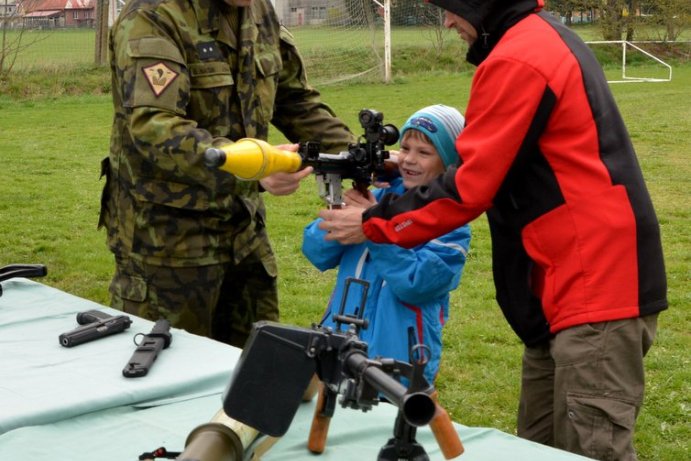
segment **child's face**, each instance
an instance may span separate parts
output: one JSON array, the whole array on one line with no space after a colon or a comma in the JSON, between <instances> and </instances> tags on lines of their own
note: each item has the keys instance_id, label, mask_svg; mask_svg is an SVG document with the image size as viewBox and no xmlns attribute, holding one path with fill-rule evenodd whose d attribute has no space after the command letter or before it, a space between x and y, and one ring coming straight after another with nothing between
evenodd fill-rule
<instances>
[{"instance_id":1,"label":"child's face","mask_svg":"<svg viewBox=\"0 0 691 461\"><path fill-rule=\"evenodd\" d=\"M400 149L398 157L398 162L399 170L403 180L404 187L409 188L426 184L444 172L445 168L441 159L437 153L436 149L423 134L418 131L411 129L406 132L400 145Z\"/></svg>"}]
</instances>

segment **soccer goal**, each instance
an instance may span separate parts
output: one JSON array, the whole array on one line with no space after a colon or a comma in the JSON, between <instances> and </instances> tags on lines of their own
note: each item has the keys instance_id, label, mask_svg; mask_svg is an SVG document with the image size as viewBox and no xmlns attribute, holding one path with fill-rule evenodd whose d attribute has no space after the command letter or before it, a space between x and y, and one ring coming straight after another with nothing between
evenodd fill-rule
<instances>
[{"instance_id":1,"label":"soccer goal","mask_svg":"<svg viewBox=\"0 0 691 461\"><path fill-rule=\"evenodd\" d=\"M638 46L637 44L654 43L663 43L661 42L635 42L621 41L590 41L586 42L590 47L601 45L610 45L621 46L621 77L618 79L608 79L608 83L661 82L667 82L672 80L672 67L664 61ZM642 73L637 76L633 76L631 72L627 73L627 68L629 72L634 68L636 73ZM627 67L635 58L636 62L635 66L630 65ZM649 75L642 75L647 72Z\"/></svg>"},{"instance_id":2,"label":"soccer goal","mask_svg":"<svg viewBox=\"0 0 691 461\"><path fill-rule=\"evenodd\" d=\"M441 9L419 0L269 0L273 5L280 22L288 28L295 38L299 51L303 57L310 83L320 85L356 79L390 82L392 70L392 28L396 29L397 44L441 43L440 35L443 30ZM112 26L127 0L103 0L108 6L108 26Z\"/></svg>"},{"instance_id":3,"label":"soccer goal","mask_svg":"<svg viewBox=\"0 0 691 461\"><path fill-rule=\"evenodd\" d=\"M431 26L441 28L440 9L419 0L272 0L279 19L293 34L306 64L309 79L312 83L320 85L352 79L365 79L388 82L391 78L392 46L392 28L396 28L399 40L421 40L419 34L428 33Z\"/></svg>"}]
</instances>

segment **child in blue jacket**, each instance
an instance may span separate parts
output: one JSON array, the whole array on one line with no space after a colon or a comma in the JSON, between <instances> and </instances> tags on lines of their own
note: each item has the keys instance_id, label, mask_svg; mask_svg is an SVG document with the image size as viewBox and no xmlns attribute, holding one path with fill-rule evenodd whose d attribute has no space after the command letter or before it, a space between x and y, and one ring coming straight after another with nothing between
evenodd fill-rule
<instances>
[{"instance_id":1,"label":"child in blue jacket","mask_svg":"<svg viewBox=\"0 0 691 461\"><path fill-rule=\"evenodd\" d=\"M339 267L336 284L321 324L336 329L333 315L339 313L346 279L352 277L368 281L369 287L363 317L368 323L367 328L360 330L360 338L368 343L370 357L386 357L408 362L412 345L423 344L430 348L424 377L433 384L440 364L442 327L448 318L450 292L458 287L465 262L470 240L470 227L465 225L443 236L409 250L393 244L376 244L368 241L357 245L345 245L324 239L325 231L318 229L319 218L304 228L302 252L321 271ZM345 193L344 198L347 206L369 207L386 194L401 194L408 188L425 184L444 172L447 167L458 163L455 141L464 124L464 118L456 109L442 105L433 105L422 109L413 114L402 127L398 165L401 176L392 181L388 188L373 190L366 199L353 189ZM362 284L351 283L343 314L358 315L354 310L361 302Z\"/></svg>"}]
</instances>

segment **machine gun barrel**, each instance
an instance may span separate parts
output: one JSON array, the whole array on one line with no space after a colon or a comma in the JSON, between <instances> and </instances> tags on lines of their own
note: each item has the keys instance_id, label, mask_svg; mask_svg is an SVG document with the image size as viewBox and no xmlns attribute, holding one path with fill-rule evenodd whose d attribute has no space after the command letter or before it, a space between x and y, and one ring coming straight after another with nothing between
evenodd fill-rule
<instances>
[{"instance_id":1,"label":"machine gun barrel","mask_svg":"<svg viewBox=\"0 0 691 461\"><path fill-rule=\"evenodd\" d=\"M357 350L346 358L346 366L355 376L360 376L375 389L380 392L392 403L397 406L408 423L417 427L426 425L433 419L436 409L435 403L431 396L423 392L415 392L409 393L407 388L391 376L378 367L361 352Z\"/></svg>"}]
</instances>

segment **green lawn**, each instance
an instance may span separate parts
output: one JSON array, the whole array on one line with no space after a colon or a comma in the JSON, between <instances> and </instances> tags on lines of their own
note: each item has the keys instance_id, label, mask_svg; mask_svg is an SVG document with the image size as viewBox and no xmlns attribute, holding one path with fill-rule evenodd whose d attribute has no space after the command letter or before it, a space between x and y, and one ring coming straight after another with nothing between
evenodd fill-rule
<instances>
[{"instance_id":1,"label":"green lawn","mask_svg":"<svg viewBox=\"0 0 691 461\"><path fill-rule=\"evenodd\" d=\"M32 30L28 29L22 32L21 41L22 51L17 54L16 69L30 69L51 68L69 65L93 63L95 54L95 29L68 29L46 30ZM18 38L16 31L8 31L7 43L15 43ZM11 49L15 48L14 44Z\"/></svg>"},{"instance_id":2,"label":"green lawn","mask_svg":"<svg viewBox=\"0 0 691 461\"><path fill-rule=\"evenodd\" d=\"M99 161L107 152L112 109L108 95L12 102L0 97L0 162L2 166L0 194L0 266L11 263L44 263L50 272L42 282L101 303L108 303L107 286L113 270L112 258L105 248L103 233L96 230L100 188ZM647 359L648 381L646 404L639 419L636 440L641 460L688 460L691 436L689 390L691 375L689 366L691 295L688 282L691 277L691 186L691 64L675 68L672 83L613 85L613 91L629 127L660 219L668 274L671 309L660 316L658 339ZM517 398L521 346L504 321L495 302L491 280L490 251L486 221L483 216L474 223L472 249L461 286L452 296L451 319L444 332L444 355L439 383L442 401L455 420L470 426L491 426L513 434ZM281 308L284 322L306 326L319 319L329 294L334 273L321 274L304 260L299 250L302 227L314 217L321 206L312 178L291 197L267 197L270 233L279 259ZM365 106L384 112L386 122L400 125L411 112L424 105L441 102L464 109L471 76L435 72L424 75L399 76L392 85L373 84L324 87L323 97L357 130L357 112ZM273 132L272 143L282 143L282 136Z\"/></svg>"}]
</instances>

